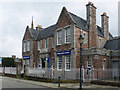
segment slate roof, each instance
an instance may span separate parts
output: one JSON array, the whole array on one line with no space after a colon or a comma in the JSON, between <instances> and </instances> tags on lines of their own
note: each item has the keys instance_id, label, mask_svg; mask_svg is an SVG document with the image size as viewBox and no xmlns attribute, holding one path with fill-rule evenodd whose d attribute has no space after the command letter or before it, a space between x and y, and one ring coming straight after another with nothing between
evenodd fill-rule
<instances>
[{"instance_id":1,"label":"slate roof","mask_svg":"<svg viewBox=\"0 0 120 90\"><path fill-rule=\"evenodd\" d=\"M30 28L29 30L32 38L35 40L37 39L37 35L39 31L34 29L32 29Z\"/></svg>"},{"instance_id":2,"label":"slate roof","mask_svg":"<svg viewBox=\"0 0 120 90\"><path fill-rule=\"evenodd\" d=\"M83 29L88 31L88 28L87 21L76 15L70 12L69 12L72 17L75 21L76 22L76 26Z\"/></svg>"},{"instance_id":3,"label":"slate roof","mask_svg":"<svg viewBox=\"0 0 120 90\"><path fill-rule=\"evenodd\" d=\"M119 39L107 40L103 48L104 48L108 50L120 50L120 37Z\"/></svg>"},{"instance_id":4,"label":"slate roof","mask_svg":"<svg viewBox=\"0 0 120 90\"><path fill-rule=\"evenodd\" d=\"M53 36L54 34L54 32L56 25L55 23L54 25L52 25L48 27L38 31L38 30L31 29L30 31L31 31L33 38L33 39L37 40L49 37L49 36ZM72 20L73 18L76 23L76 26L85 30L89 31L88 24L87 26L87 21L84 19L83 19L80 17L70 12L68 12L72 18ZM97 24L96 26L97 30L97 34L102 37L104 37L104 35L101 30L101 26L100 28ZM112 40L113 38L111 34L110 33L109 36Z\"/></svg>"},{"instance_id":5,"label":"slate roof","mask_svg":"<svg viewBox=\"0 0 120 90\"><path fill-rule=\"evenodd\" d=\"M54 35L54 31L56 26L56 24L53 25L48 27L41 30L40 29L37 36L37 40L49 37Z\"/></svg>"}]
</instances>

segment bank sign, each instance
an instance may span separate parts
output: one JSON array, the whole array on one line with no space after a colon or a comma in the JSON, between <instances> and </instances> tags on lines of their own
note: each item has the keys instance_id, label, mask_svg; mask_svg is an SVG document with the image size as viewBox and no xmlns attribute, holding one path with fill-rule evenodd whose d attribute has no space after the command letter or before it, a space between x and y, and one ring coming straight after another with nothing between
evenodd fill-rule
<instances>
[{"instance_id":1,"label":"bank sign","mask_svg":"<svg viewBox=\"0 0 120 90\"><path fill-rule=\"evenodd\" d=\"M30 59L30 56L23 56L23 59Z\"/></svg>"},{"instance_id":2,"label":"bank sign","mask_svg":"<svg viewBox=\"0 0 120 90\"><path fill-rule=\"evenodd\" d=\"M67 51L57 52L57 56L66 55L70 55L71 54L71 50Z\"/></svg>"}]
</instances>

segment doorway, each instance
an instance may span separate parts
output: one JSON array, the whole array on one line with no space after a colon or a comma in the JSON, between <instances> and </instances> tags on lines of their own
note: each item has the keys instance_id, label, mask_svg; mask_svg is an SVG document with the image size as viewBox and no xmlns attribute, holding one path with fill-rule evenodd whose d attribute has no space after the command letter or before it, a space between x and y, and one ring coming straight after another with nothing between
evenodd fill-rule
<instances>
[{"instance_id":1,"label":"doorway","mask_svg":"<svg viewBox=\"0 0 120 90\"><path fill-rule=\"evenodd\" d=\"M42 68L45 68L45 58L42 58Z\"/></svg>"}]
</instances>

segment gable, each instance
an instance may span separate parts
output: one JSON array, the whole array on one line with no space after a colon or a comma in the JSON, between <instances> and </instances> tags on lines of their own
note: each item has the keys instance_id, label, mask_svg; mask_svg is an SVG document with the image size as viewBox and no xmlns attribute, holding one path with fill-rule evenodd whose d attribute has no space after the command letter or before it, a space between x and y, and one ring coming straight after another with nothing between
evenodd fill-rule
<instances>
[{"instance_id":1,"label":"gable","mask_svg":"<svg viewBox=\"0 0 120 90\"><path fill-rule=\"evenodd\" d=\"M26 28L26 30L24 34L23 41L25 40L32 39L30 32L28 28Z\"/></svg>"},{"instance_id":2,"label":"gable","mask_svg":"<svg viewBox=\"0 0 120 90\"><path fill-rule=\"evenodd\" d=\"M59 28L63 28L65 26L69 25L73 23L75 23L71 16L65 7L63 7L62 11L58 19L56 26L57 30Z\"/></svg>"}]
</instances>

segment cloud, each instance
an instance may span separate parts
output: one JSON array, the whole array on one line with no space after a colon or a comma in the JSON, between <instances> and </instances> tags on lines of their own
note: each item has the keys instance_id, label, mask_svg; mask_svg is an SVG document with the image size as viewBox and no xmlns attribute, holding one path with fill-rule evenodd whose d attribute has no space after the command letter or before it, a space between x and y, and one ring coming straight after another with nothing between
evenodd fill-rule
<instances>
[{"instance_id":1,"label":"cloud","mask_svg":"<svg viewBox=\"0 0 120 90\"><path fill-rule=\"evenodd\" d=\"M68 10L69 11L85 19L86 19L86 5L88 1L84 2L31 2L12 2L0 3L0 21L1 19L0 26L0 36L2 36L2 38L0 38L0 42L2 45L0 44L0 52L2 52L2 56L10 56L13 54L17 55L17 57L22 57L22 40L25 30L26 26L29 25L30 27L32 16L34 17L34 26L37 26L38 23L44 27L46 27L56 23L61 11L63 6L65 6ZM118 32L117 25L117 19L118 21L117 14L117 2L94 2L93 0L93 2L97 8L97 24L100 25L101 18L100 17L100 16L104 11L107 12L110 18L110 31L115 37L117 34L117 30Z\"/></svg>"}]
</instances>

